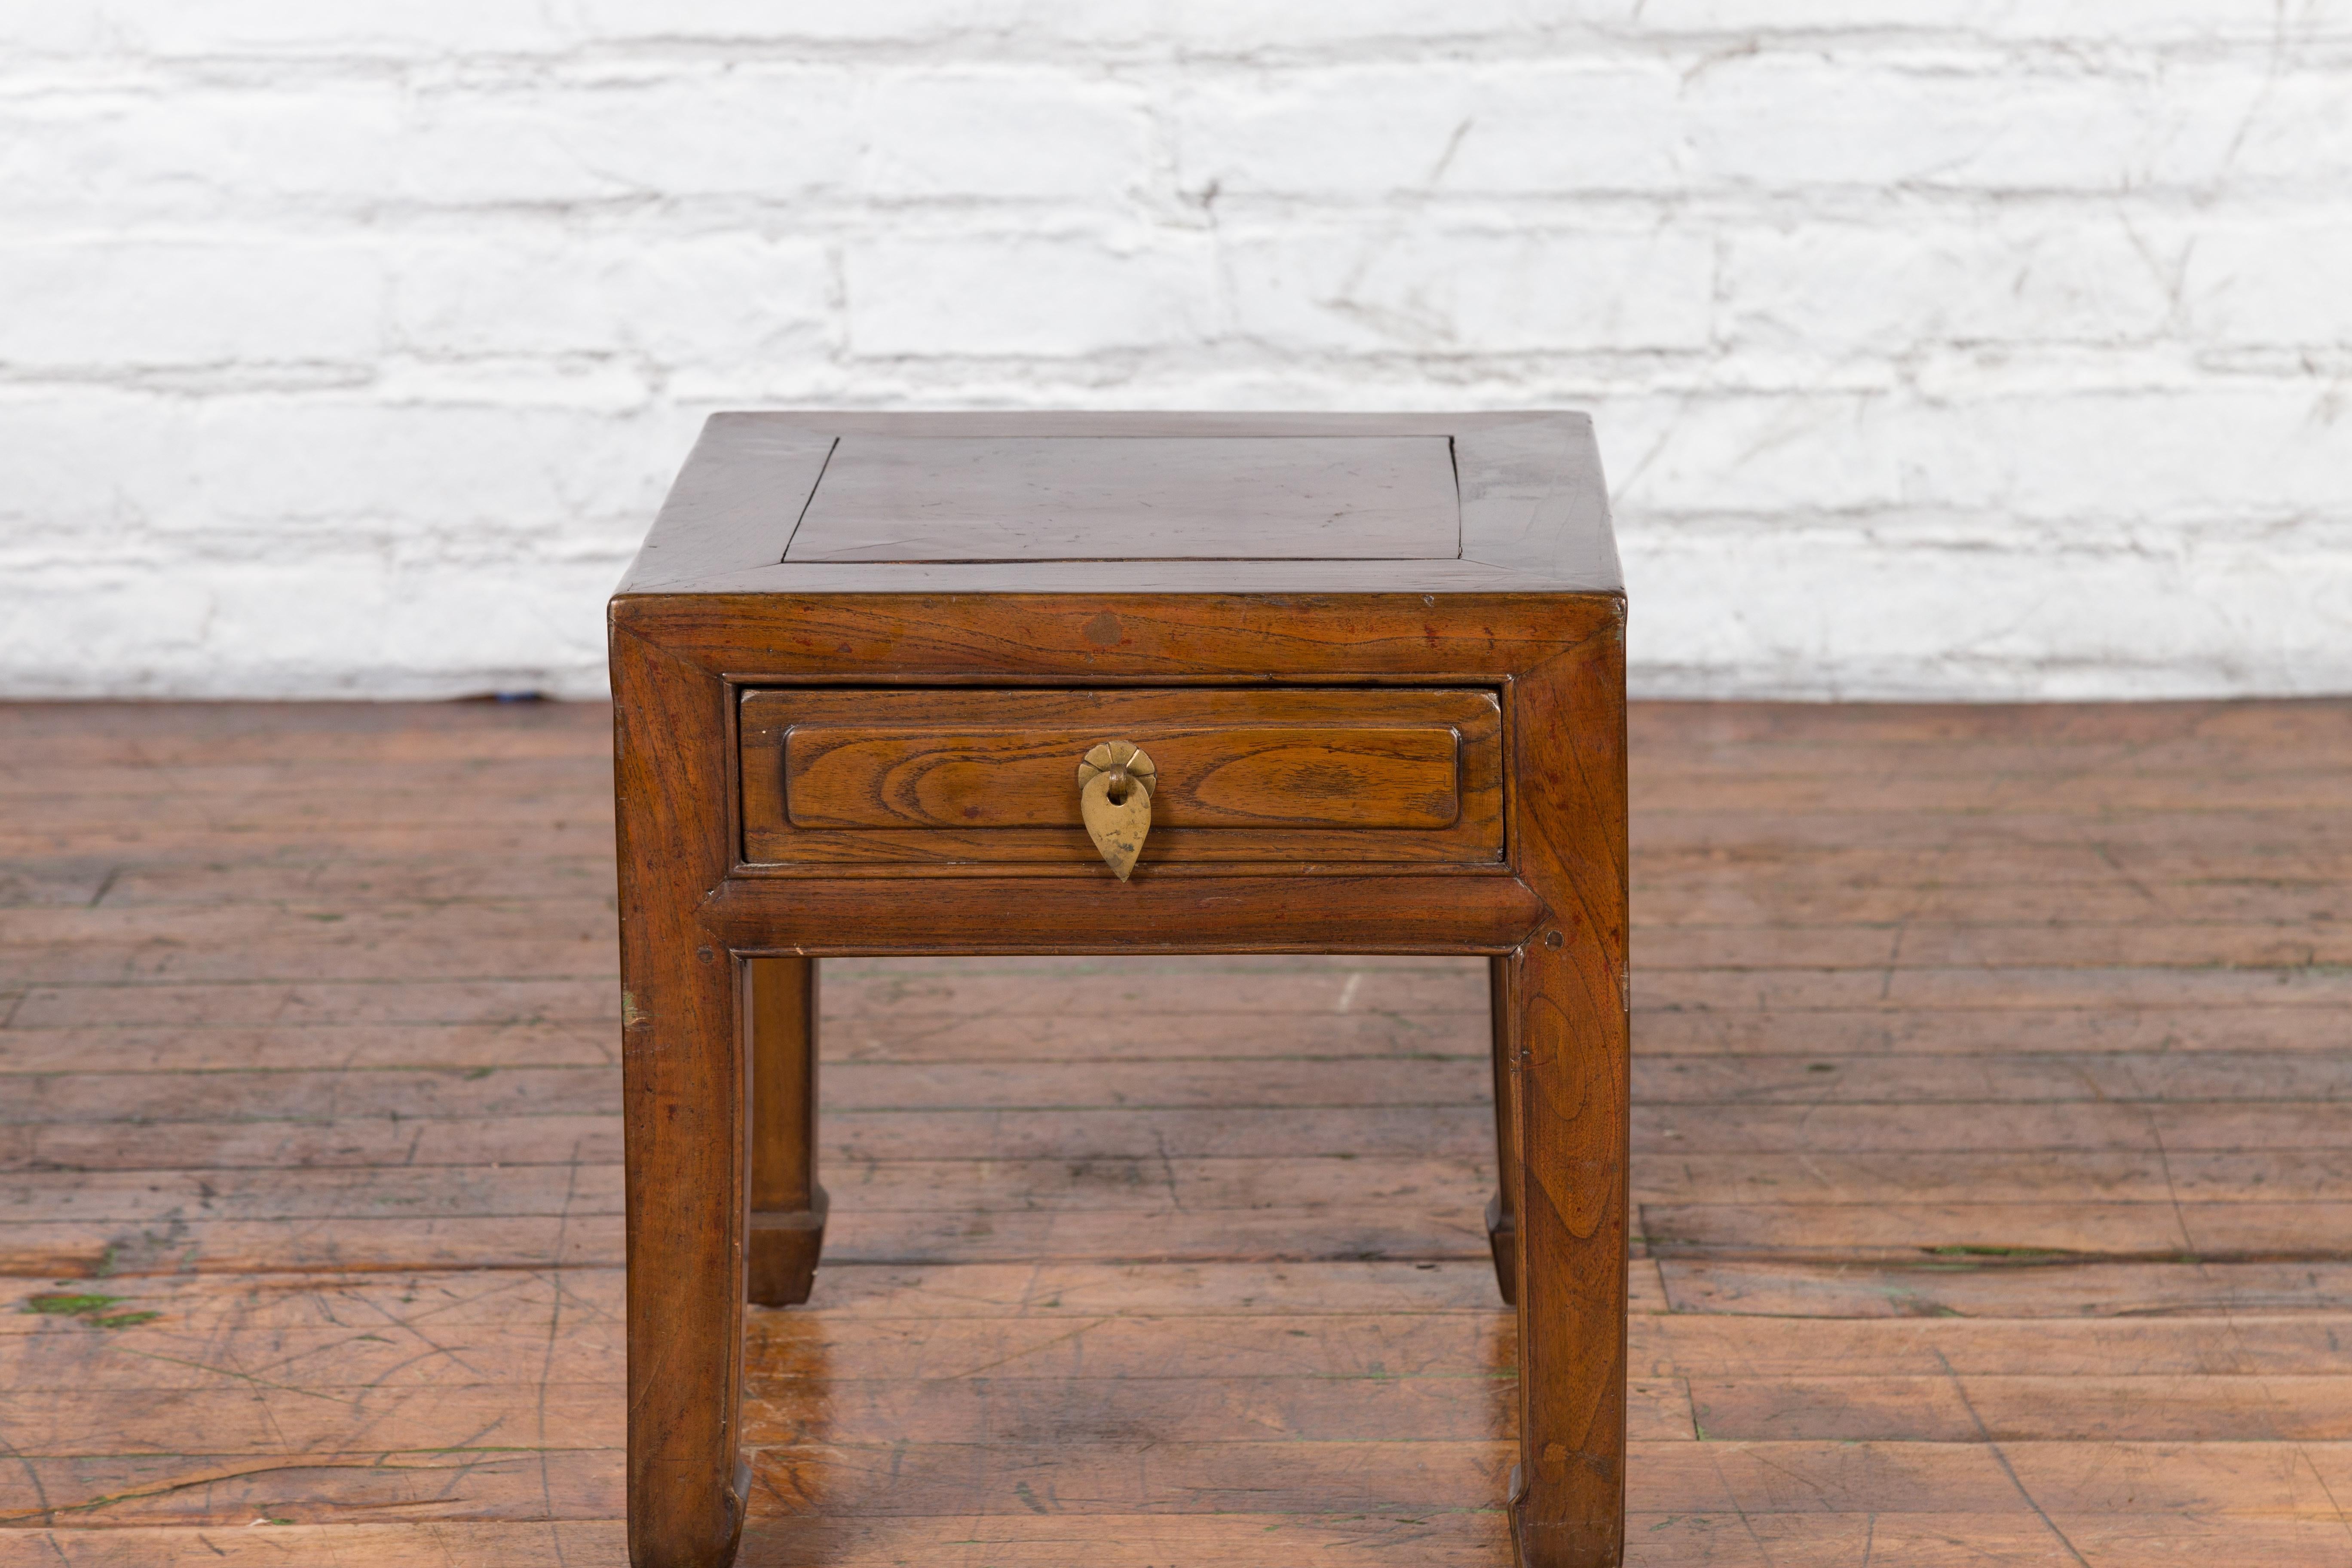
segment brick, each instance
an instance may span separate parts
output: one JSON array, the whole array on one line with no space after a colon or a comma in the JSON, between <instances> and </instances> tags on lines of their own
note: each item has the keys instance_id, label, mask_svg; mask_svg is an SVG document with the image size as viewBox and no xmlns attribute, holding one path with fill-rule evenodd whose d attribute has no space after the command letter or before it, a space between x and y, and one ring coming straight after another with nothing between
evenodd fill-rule
<instances>
[{"instance_id":1,"label":"brick","mask_svg":"<svg viewBox=\"0 0 2352 1568\"><path fill-rule=\"evenodd\" d=\"M876 238L849 247L845 261L849 350L860 356L989 355L1061 357L1127 351L1195 339L1213 327L1216 294L1206 247L1196 238L1171 245L1165 236L949 236Z\"/></svg>"},{"instance_id":2,"label":"brick","mask_svg":"<svg viewBox=\"0 0 2352 1568\"><path fill-rule=\"evenodd\" d=\"M1684 232L1487 231L1416 226L1401 231L1371 227L1236 236L1224 247L1238 331L1273 348L1507 354L1563 350L1634 352L1702 349L1709 342L1714 279L1714 247L1704 236Z\"/></svg>"},{"instance_id":3,"label":"brick","mask_svg":"<svg viewBox=\"0 0 2352 1568\"><path fill-rule=\"evenodd\" d=\"M298 554L341 538L366 536L372 548L408 549L416 560L534 559L591 540L601 552L633 547L667 486L668 470L692 437L703 411L670 406L563 406L555 403L398 402L362 390L263 392L196 397L62 385L35 399L20 391L0 405L0 514L70 521L101 556L129 525L144 531L156 552L219 563L246 555Z\"/></svg>"},{"instance_id":4,"label":"brick","mask_svg":"<svg viewBox=\"0 0 2352 1568\"><path fill-rule=\"evenodd\" d=\"M2257 4L2217 4L2210 0L1947 0L1926 5L1912 0L1648 0L1638 8L1642 28L1648 35L1740 35L1783 37L1811 33L1909 34L1923 38L1963 43L1982 40L2082 41L2099 45L2184 42L2204 44L2220 38L2268 44L2279 27L2276 9ZM2347 30L2343 17L2298 16L2296 29L2313 37L2343 36Z\"/></svg>"},{"instance_id":5,"label":"brick","mask_svg":"<svg viewBox=\"0 0 2352 1568\"><path fill-rule=\"evenodd\" d=\"M99 691L133 696L164 690L192 690L208 677L199 674L207 651L212 602L208 585L185 572L168 572L152 563L88 560L30 565L6 561L13 594L38 596L44 614L0 616L0 668L6 669L11 695L25 697L86 696Z\"/></svg>"},{"instance_id":6,"label":"brick","mask_svg":"<svg viewBox=\"0 0 2352 1568\"><path fill-rule=\"evenodd\" d=\"M1934 56L1909 63L1771 51L1723 60L1695 74L1690 89L1688 129L1696 179L1784 191L1826 186L1986 191L2113 191L2192 184L2219 171L2265 89L2261 73L2244 68L2181 68L2163 74L2021 68L1997 58L1964 62L1972 71Z\"/></svg>"},{"instance_id":7,"label":"brick","mask_svg":"<svg viewBox=\"0 0 2352 1568\"><path fill-rule=\"evenodd\" d=\"M145 367L220 363L360 363L381 353L383 282L381 260L362 240L338 238L324 241L160 240L0 243L0 297L19 303L0 313L0 363L21 367Z\"/></svg>"},{"instance_id":8,"label":"brick","mask_svg":"<svg viewBox=\"0 0 2352 1568\"><path fill-rule=\"evenodd\" d=\"M2057 518L2085 514L2138 520L2154 531L2177 519L2232 515L2280 523L2301 512L2315 518L2340 514L2346 474L2352 473L2352 421L2333 413L2335 396L2326 381L2309 378L2272 383L2220 381L2193 388L2089 389L1979 397L1956 420L1929 405L1912 411L1905 460L1912 490L1961 506L1996 505L2021 516Z\"/></svg>"},{"instance_id":9,"label":"brick","mask_svg":"<svg viewBox=\"0 0 2352 1568\"><path fill-rule=\"evenodd\" d=\"M37 574L30 582L70 606L44 638L0 630L0 651L22 692L63 695L89 690L87 665L98 660L114 673L109 689L121 694L434 697L528 688L582 697L601 691L604 635L600 605L626 557L557 565L512 563L451 581L370 554L327 548L291 563L241 563L195 579L142 563ZM354 677L353 668L383 672L372 679Z\"/></svg>"},{"instance_id":10,"label":"brick","mask_svg":"<svg viewBox=\"0 0 2352 1568\"><path fill-rule=\"evenodd\" d=\"M476 51L497 53L537 51L568 41L568 31L554 17L562 9L521 0L343 0L331 7L289 4L283 0L208 0L201 7L178 5L170 0L110 0L105 8L105 32L123 54L182 58L301 57L332 58L447 56Z\"/></svg>"},{"instance_id":11,"label":"brick","mask_svg":"<svg viewBox=\"0 0 2352 1568\"><path fill-rule=\"evenodd\" d=\"M1635 611L1628 625L1629 680L1654 695L1919 700L1963 690L1984 700L2055 700L2341 691L2346 673L2342 649L2352 637L2352 555L2339 547L2285 549L2222 525L2161 553L2126 535L2081 540L2068 548L1988 531L1948 531L1945 542L1895 547L1874 531L1833 526L1773 529L1727 519L1718 525L1674 531L1628 523L1622 542Z\"/></svg>"},{"instance_id":12,"label":"brick","mask_svg":"<svg viewBox=\"0 0 2352 1568\"><path fill-rule=\"evenodd\" d=\"M13 387L0 401L0 538L12 551L36 545L42 564L110 561L156 507L172 504L175 488L186 471L194 423L186 403L137 395L104 386ZM42 617L18 614L0 619L36 625ZM106 483L92 483L93 475L107 475ZM79 535L80 550L68 548Z\"/></svg>"},{"instance_id":13,"label":"brick","mask_svg":"<svg viewBox=\"0 0 2352 1568\"><path fill-rule=\"evenodd\" d=\"M761 45L864 45L897 48L954 46L968 51L989 46L1017 54L1066 42L1140 44L1155 37L1160 7L1150 0L863 0L863 4L754 7L731 0L571 0L570 9L586 31L602 39L723 41Z\"/></svg>"},{"instance_id":14,"label":"brick","mask_svg":"<svg viewBox=\"0 0 2352 1568\"><path fill-rule=\"evenodd\" d=\"M2309 201L2315 197L2326 211L2341 212L2341 200L2332 200L2324 193L2340 192L2347 170L2352 170L2352 118L2343 111L2348 94L2352 94L2352 63L2339 58L2331 68L2298 68L2282 62L2264 73L2258 89L2248 92L2241 82L2231 84L2231 98L2243 110L2227 143L2195 170L2200 199L2208 203L2240 197L2270 203ZM2179 82L2179 89L2195 91L2231 74L2242 78L2252 73L2242 67L2233 73L2218 69L2203 74L2206 80Z\"/></svg>"},{"instance_id":15,"label":"brick","mask_svg":"<svg viewBox=\"0 0 2352 1568\"><path fill-rule=\"evenodd\" d=\"M1990 511L2038 524L2062 525L2084 518L2128 521L2159 531L2179 521L2208 516L2329 514L2352 468L2352 420L2329 417L2326 384L2025 390L1989 377L1956 378L1932 394L1908 387L1844 394L1776 388L1675 399L1622 399L1600 405L1615 433L1602 453L1625 504L1654 511L1806 516L1924 507Z\"/></svg>"},{"instance_id":16,"label":"brick","mask_svg":"<svg viewBox=\"0 0 2352 1568\"><path fill-rule=\"evenodd\" d=\"M291 688L350 658L337 649L356 643L368 656L366 663L400 671L412 689L482 682L478 689L535 685L544 671L601 664L604 641L601 602L617 577L625 557L566 563L513 561L478 567L457 580L362 556L338 557L330 552L298 568L256 569L224 577L216 584L214 614L236 630L217 644L224 663ZM275 618L266 640L252 633Z\"/></svg>"},{"instance_id":17,"label":"brick","mask_svg":"<svg viewBox=\"0 0 2352 1568\"><path fill-rule=\"evenodd\" d=\"M38 69L41 56L84 57L95 54L106 47L109 35L105 18L89 7L25 5L0 9L0 59L14 60L19 71L29 66Z\"/></svg>"},{"instance_id":18,"label":"brick","mask_svg":"<svg viewBox=\"0 0 2352 1568\"><path fill-rule=\"evenodd\" d=\"M856 111L864 144L859 184L877 195L967 200L976 196L1046 198L1119 195L1140 187L1151 172L1151 147L1144 103L1137 93L1089 85L1072 72L1025 69L977 72L876 73ZM1053 149L1053 156L1036 156L1035 149Z\"/></svg>"},{"instance_id":19,"label":"brick","mask_svg":"<svg viewBox=\"0 0 2352 1568\"><path fill-rule=\"evenodd\" d=\"M321 216L369 226L407 212L519 205L538 212L714 196L776 201L856 188L860 145L857 80L846 71L772 67L737 74L697 64L667 76L477 81L408 90L386 80L296 82L283 88L198 86L173 95L167 106L149 93L110 89L63 105L0 103L0 130L7 131L25 181L7 215L46 211L57 221L120 223L136 217L296 224Z\"/></svg>"},{"instance_id":20,"label":"brick","mask_svg":"<svg viewBox=\"0 0 2352 1568\"><path fill-rule=\"evenodd\" d=\"M811 241L766 237L737 231L701 235L559 234L536 226L504 225L461 236L439 232L402 245L391 289L392 331L404 352L425 355L634 353L661 363L729 364L778 355L829 353L835 324L832 308L833 270L826 247Z\"/></svg>"},{"instance_id":21,"label":"brick","mask_svg":"<svg viewBox=\"0 0 2352 1568\"><path fill-rule=\"evenodd\" d=\"M2352 348L2352 218L2315 216L2285 222L2218 222L2195 225L2180 244L2182 307L2194 341L2219 344Z\"/></svg>"},{"instance_id":22,"label":"brick","mask_svg":"<svg viewBox=\"0 0 2352 1568\"><path fill-rule=\"evenodd\" d=\"M1874 210L1846 223L1812 221L1749 228L1724 237L1722 333L1734 345L1756 344L1829 357L1884 358L1937 344L2145 342L2169 331L2173 309L2166 258L2150 250L2146 214L2136 223L2127 209L2083 210L2056 209Z\"/></svg>"},{"instance_id":23,"label":"brick","mask_svg":"<svg viewBox=\"0 0 2352 1568\"><path fill-rule=\"evenodd\" d=\"M282 536L289 550L311 550L358 525L388 542L404 542L418 561L445 560L454 580L483 560L524 562L563 550L595 530L608 550L641 535L667 485L666 462L688 443L696 420L683 411L640 418L637 411L524 404L379 404L359 397L302 398L282 395L210 399L183 469L162 473L147 494L154 515L202 535L233 529Z\"/></svg>"},{"instance_id":24,"label":"brick","mask_svg":"<svg viewBox=\"0 0 2352 1568\"><path fill-rule=\"evenodd\" d=\"M1898 423L1886 397L1869 394L1787 389L1735 395L1623 396L1592 402L1613 495L1630 514L1736 511L1770 523L1783 518L1792 524L1823 514L1845 514L1898 506L1906 497L1902 452L1892 427Z\"/></svg>"},{"instance_id":25,"label":"brick","mask_svg":"<svg viewBox=\"0 0 2352 1568\"><path fill-rule=\"evenodd\" d=\"M755 193L764 200L785 200L849 185L857 140L850 111L857 86L844 71L760 68L736 73L698 65L658 75L570 78L552 83L500 83L447 89L419 96L398 145L398 194L402 199L434 205L638 205L650 201Z\"/></svg>"},{"instance_id":26,"label":"brick","mask_svg":"<svg viewBox=\"0 0 2352 1568\"><path fill-rule=\"evenodd\" d=\"M291 224L324 205L373 209L397 195L396 171L406 106L394 83L362 80L325 89L294 86L273 91L189 86L164 101L152 92L111 82L85 91L0 100L0 142L8 148L12 199L0 209L0 229L42 236L117 229L127 224L161 221L205 227L245 220L271 227Z\"/></svg>"},{"instance_id":27,"label":"brick","mask_svg":"<svg viewBox=\"0 0 2352 1568\"><path fill-rule=\"evenodd\" d=\"M1352 51L1402 41L1418 45L1441 40L1527 37L1533 32L1528 7L1518 0L1360 0L1343 6L1261 5L1255 0L1170 0L1161 12L1161 26L1188 49L1241 54L1267 49L1336 48ZM1624 22L1640 8L1633 0L1550 0L1542 8L1546 23L1556 26L1580 19Z\"/></svg>"},{"instance_id":28,"label":"brick","mask_svg":"<svg viewBox=\"0 0 2352 1568\"><path fill-rule=\"evenodd\" d=\"M1186 92L1175 107L1179 180L1186 190L1322 201L1412 195L1664 190L1684 182L1683 122L1675 70L1663 62L1601 60L1493 66L1436 73L1425 68L1368 67L1296 73L1273 84L1217 82Z\"/></svg>"}]
</instances>

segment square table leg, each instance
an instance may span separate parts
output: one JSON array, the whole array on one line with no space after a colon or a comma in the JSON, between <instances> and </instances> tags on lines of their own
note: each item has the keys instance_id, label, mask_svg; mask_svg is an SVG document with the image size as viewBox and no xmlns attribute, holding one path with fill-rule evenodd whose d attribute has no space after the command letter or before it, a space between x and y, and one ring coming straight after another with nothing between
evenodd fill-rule
<instances>
[{"instance_id":1,"label":"square table leg","mask_svg":"<svg viewBox=\"0 0 2352 1568\"><path fill-rule=\"evenodd\" d=\"M747 1300L762 1306L803 1304L810 1297L824 1239L829 1198L815 1178L817 1080L817 962L804 957L773 957L745 960L751 1130Z\"/></svg>"},{"instance_id":2,"label":"square table leg","mask_svg":"<svg viewBox=\"0 0 2352 1568\"><path fill-rule=\"evenodd\" d=\"M719 983L667 1023L660 1046L625 1057L625 1103L633 1125L628 1150L628 1531L634 1568L721 1568L733 1560L750 1481L740 1450L745 1275L744 1095L735 1002L737 964L725 951L697 944L687 953L710 952ZM633 989L624 1006L642 1007Z\"/></svg>"},{"instance_id":3,"label":"square table leg","mask_svg":"<svg viewBox=\"0 0 2352 1568\"><path fill-rule=\"evenodd\" d=\"M1517 1158L1515 1133L1517 1116L1514 1096L1512 1008L1508 957L1497 956L1489 959L1489 1002L1497 1182L1486 1209L1486 1223L1499 1293L1506 1304L1516 1304L1517 1197L1514 1191Z\"/></svg>"},{"instance_id":4,"label":"square table leg","mask_svg":"<svg viewBox=\"0 0 2352 1568\"><path fill-rule=\"evenodd\" d=\"M1520 1568L1612 1568L1622 1560L1626 1385L1628 1067L1625 764L1622 621L1618 637L1592 637L1546 663L1519 685L1515 765L1522 873L1544 898L1549 915L1528 943L1502 965L1500 981L1511 1029L1513 1143L1517 1155L1515 1261L1519 1373L1520 1458L1513 1476L1511 1517Z\"/></svg>"},{"instance_id":5,"label":"square table leg","mask_svg":"<svg viewBox=\"0 0 2352 1568\"><path fill-rule=\"evenodd\" d=\"M745 994L740 962L700 924L698 906L726 868L725 689L714 677L615 627L614 664L621 941L627 1279L627 1531L633 1568L725 1568L736 1553L750 1482L740 1444L747 1194Z\"/></svg>"}]
</instances>

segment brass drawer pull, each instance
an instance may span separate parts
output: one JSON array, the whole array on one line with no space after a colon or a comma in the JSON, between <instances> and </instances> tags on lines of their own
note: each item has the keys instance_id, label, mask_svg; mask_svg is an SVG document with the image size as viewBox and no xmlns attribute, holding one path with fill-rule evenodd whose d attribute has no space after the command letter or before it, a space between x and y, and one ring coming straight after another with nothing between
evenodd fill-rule
<instances>
[{"instance_id":1,"label":"brass drawer pull","mask_svg":"<svg viewBox=\"0 0 2352 1568\"><path fill-rule=\"evenodd\" d=\"M1077 774L1081 791L1081 813L1087 832L1108 865L1121 881L1129 879L1150 826L1150 800L1157 775L1150 759L1130 742L1114 740L1093 746L1078 764Z\"/></svg>"}]
</instances>

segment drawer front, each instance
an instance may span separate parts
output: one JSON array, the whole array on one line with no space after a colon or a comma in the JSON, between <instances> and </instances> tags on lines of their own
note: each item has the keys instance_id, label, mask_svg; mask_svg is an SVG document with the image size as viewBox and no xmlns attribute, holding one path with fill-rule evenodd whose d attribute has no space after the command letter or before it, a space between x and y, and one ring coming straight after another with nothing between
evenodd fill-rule
<instances>
[{"instance_id":1,"label":"drawer front","mask_svg":"<svg viewBox=\"0 0 2352 1568\"><path fill-rule=\"evenodd\" d=\"M836 868L845 864L1106 870L1081 822L1078 762L1097 742L1127 740L1144 750L1156 769L1142 868L1308 863L1497 867L1503 860L1500 706L1491 690L1343 688L1059 690L763 689L745 693L740 712L743 855L750 864Z\"/></svg>"}]
</instances>

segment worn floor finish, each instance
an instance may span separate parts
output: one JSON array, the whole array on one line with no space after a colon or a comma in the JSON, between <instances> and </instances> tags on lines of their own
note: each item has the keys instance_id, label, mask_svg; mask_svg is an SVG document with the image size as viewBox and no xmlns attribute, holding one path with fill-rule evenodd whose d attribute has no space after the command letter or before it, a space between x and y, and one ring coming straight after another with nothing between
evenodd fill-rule
<instances>
[{"instance_id":1,"label":"worn floor finish","mask_svg":"<svg viewBox=\"0 0 2352 1568\"><path fill-rule=\"evenodd\" d=\"M1636 1145L1631 1562L1648 1566L2344 1564L2352 1550L2352 703L2036 710L1647 707L1635 717ZM614 1564L621 1562L618 1088L605 716L596 708L27 707L0 715L0 1563ZM827 973L824 1133L835 1231L811 1309L751 1314L758 1498L745 1563L1113 1567L1500 1563L1513 1334L1495 1299L1478 1217L1490 1183L1481 968L1450 962L1209 961L837 963Z\"/></svg>"}]
</instances>

